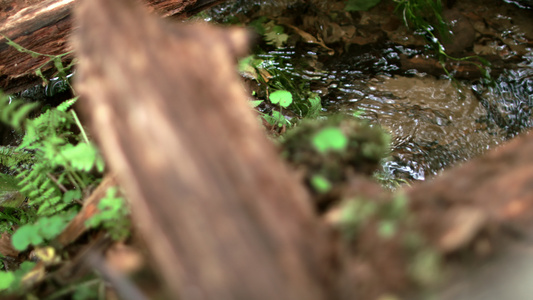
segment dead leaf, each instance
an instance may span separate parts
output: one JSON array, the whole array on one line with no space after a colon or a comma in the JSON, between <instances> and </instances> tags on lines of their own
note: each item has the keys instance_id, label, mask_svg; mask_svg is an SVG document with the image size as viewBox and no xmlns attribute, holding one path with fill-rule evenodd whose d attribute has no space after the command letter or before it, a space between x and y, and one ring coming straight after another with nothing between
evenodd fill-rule
<instances>
[{"instance_id":1,"label":"dead leaf","mask_svg":"<svg viewBox=\"0 0 533 300\"><path fill-rule=\"evenodd\" d=\"M319 36L315 37L312 35L292 25L288 24L282 24L292 29L299 35L303 38L306 43L316 44L324 48L324 49L328 50L328 55L332 55L336 52L333 49L328 47Z\"/></svg>"},{"instance_id":2,"label":"dead leaf","mask_svg":"<svg viewBox=\"0 0 533 300\"><path fill-rule=\"evenodd\" d=\"M11 235L6 232L5 232L1 234L0 239L0 254L4 256L17 257L19 253L12 245L11 240Z\"/></svg>"}]
</instances>

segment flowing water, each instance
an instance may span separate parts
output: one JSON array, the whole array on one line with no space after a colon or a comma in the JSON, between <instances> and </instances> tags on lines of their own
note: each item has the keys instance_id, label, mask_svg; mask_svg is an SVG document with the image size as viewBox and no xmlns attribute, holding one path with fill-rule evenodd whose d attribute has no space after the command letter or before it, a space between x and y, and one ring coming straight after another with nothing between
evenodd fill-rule
<instances>
[{"instance_id":1,"label":"flowing water","mask_svg":"<svg viewBox=\"0 0 533 300\"><path fill-rule=\"evenodd\" d=\"M479 54L491 61L492 81L482 80L480 70L469 68L469 64L455 65L455 80L451 80L442 71L437 61L432 61L430 54L421 37L413 34L394 17L394 4L383 3L368 12L347 13L342 11L343 2L330 1L319 8L314 4L295 0L264 3L260 1L237 2L214 9L211 14L215 20L223 20L223 16L233 15L236 11L243 15L232 20L245 23L265 15L284 27L290 38L284 47L274 49L265 47L257 57L274 62L280 73L320 95L325 113L364 111L362 117L387 129L393 137L392 158L383 167L392 177L413 180L424 180L453 165L477 156L533 126L531 109L533 102L533 11L500 1L474 1L454 4L451 22L463 23L456 34L457 45L463 55Z\"/></svg>"}]
</instances>

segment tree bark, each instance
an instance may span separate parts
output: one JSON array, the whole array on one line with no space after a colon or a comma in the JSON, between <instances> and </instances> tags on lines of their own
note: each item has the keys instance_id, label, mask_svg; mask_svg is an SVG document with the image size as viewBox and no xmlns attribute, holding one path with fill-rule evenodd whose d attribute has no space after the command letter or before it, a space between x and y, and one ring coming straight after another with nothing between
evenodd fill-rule
<instances>
[{"instance_id":1,"label":"tree bark","mask_svg":"<svg viewBox=\"0 0 533 300\"><path fill-rule=\"evenodd\" d=\"M75 44L79 59L77 88L105 157L132 201L133 214L168 285L180 299L252 300L331 299L326 290L325 278L330 276L327 253L320 248L329 246L312 212L307 192L285 167L273 146L267 139L250 107L235 68L235 56L244 54L248 35L242 30L225 30L205 25L168 24L149 16L129 0L91 0L82 2L76 16L79 26Z\"/></svg>"},{"instance_id":2,"label":"tree bark","mask_svg":"<svg viewBox=\"0 0 533 300\"><path fill-rule=\"evenodd\" d=\"M35 70L47 61L46 57L32 57L28 54L19 52L14 48L6 44L7 40L3 36L7 37L27 49L44 54L57 55L71 51L68 41L72 32L71 10L78 0L44 0L39 1L25 0L0 0L0 18L5 17L0 23L0 89L7 93L18 92L41 82L40 77L35 74ZM217 3L224 2L220 0L192 0L144 0L148 5L148 9L163 17L176 16L180 18L184 18L190 15ZM48 63L41 71L48 77L53 76L55 69L53 63ZM64 59L67 64L73 59L73 55L67 55Z\"/></svg>"}]
</instances>

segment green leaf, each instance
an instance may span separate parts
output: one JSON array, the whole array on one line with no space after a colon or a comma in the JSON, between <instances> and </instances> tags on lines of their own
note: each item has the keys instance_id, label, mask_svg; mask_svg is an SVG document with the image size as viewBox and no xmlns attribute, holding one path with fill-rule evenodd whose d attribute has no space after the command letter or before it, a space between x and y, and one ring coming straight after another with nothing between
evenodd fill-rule
<instances>
[{"instance_id":1,"label":"green leaf","mask_svg":"<svg viewBox=\"0 0 533 300\"><path fill-rule=\"evenodd\" d=\"M268 19L264 16L261 17L249 23L248 27L249 26L256 30L257 33L261 35L264 35L266 31L264 24L267 20Z\"/></svg>"},{"instance_id":2,"label":"green leaf","mask_svg":"<svg viewBox=\"0 0 533 300\"><path fill-rule=\"evenodd\" d=\"M264 100L253 100L251 101L250 101L253 108L254 108L260 105L263 101Z\"/></svg>"},{"instance_id":3,"label":"green leaf","mask_svg":"<svg viewBox=\"0 0 533 300\"><path fill-rule=\"evenodd\" d=\"M310 102L310 106L306 115L306 117L311 118L315 118L319 116L322 110L321 100L320 96L316 95L307 99Z\"/></svg>"},{"instance_id":4,"label":"green leaf","mask_svg":"<svg viewBox=\"0 0 533 300\"><path fill-rule=\"evenodd\" d=\"M39 105L36 103L29 103L27 104L20 100L16 99L4 94L0 90L0 121L9 125L16 129L21 129L23 124L27 119L27 117L31 111L32 111Z\"/></svg>"},{"instance_id":5,"label":"green leaf","mask_svg":"<svg viewBox=\"0 0 533 300\"><path fill-rule=\"evenodd\" d=\"M8 289L15 280L15 277L13 273L12 272L8 272L0 271L0 291Z\"/></svg>"},{"instance_id":6,"label":"green leaf","mask_svg":"<svg viewBox=\"0 0 533 300\"><path fill-rule=\"evenodd\" d=\"M32 104L21 105L17 112L12 115L12 124L13 124L15 128L19 128L27 117L29 113L35 109L38 105L37 103L30 103Z\"/></svg>"},{"instance_id":7,"label":"green leaf","mask_svg":"<svg viewBox=\"0 0 533 300\"><path fill-rule=\"evenodd\" d=\"M69 203L73 200L77 199L81 199L81 197L82 195L80 190L70 190L66 192L65 192L63 196L63 202L65 203Z\"/></svg>"},{"instance_id":8,"label":"green leaf","mask_svg":"<svg viewBox=\"0 0 533 300\"><path fill-rule=\"evenodd\" d=\"M42 217L34 224L27 224L20 227L12 236L12 243L15 249L22 251L28 248L29 245L41 245L46 240L51 240L61 233L68 223L75 215L75 211L68 211L68 212L49 217ZM41 208L46 206L44 204Z\"/></svg>"},{"instance_id":9,"label":"green leaf","mask_svg":"<svg viewBox=\"0 0 533 300\"><path fill-rule=\"evenodd\" d=\"M321 109L321 100L320 96L313 96L315 97L311 97L307 100L309 101L311 105L311 109Z\"/></svg>"},{"instance_id":10,"label":"green leaf","mask_svg":"<svg viewBox=\"0 0 533 300\"><path fill-rule=\"evenodd\" d=\"M83 143L79 143L76 145L68 144L63 147L59 155L55 155L55 162L59 165L66 165L69 161L73 168L82 171L90 171L95 165L96 160L98 154L96 149L91 144Z\"/></svg>"},{"instance_id":11,"label":"green leaf","mask_svg":"<svg viewBox=\"0 0 533 300\"><path fill-rule=\"evenodd\" d=\"M36 225L39 229L39 233L41 234L43 238L49 240L54 238L61 233L66 226L68 221L65 216L56 215L48 218L44 217L40 218Z\"/></svg>"},{"instance_id":12,"label":"green leaf","mask_svg":"<svg viewBox=\"0 0 533 300\"><path fill-rule=\"evenodd\" d=\"M117 187L112 187L107 190L106 196L99 201L98 208L99 212L85 222L87 227L93 227L101 226L106 229L113 239L118 239L123 238L129 234L130 223L128 218L129 212L125 199L117 195Z\"/></svg>"},{"instance_id":13,"label":"green leaf","mask_svg":"<svg viewBox=\"0 0 533 300\"><path fill-rule=\"evenodd\" d=\"M76 96L76 97L69 99L63 102L59 105L55 108L60 111L65 112L73 105L76 103L79 97L80 96Z\"/></svg>"},{"instance_id":14,"label":"green leaf","mask_svg":"<svg viewBox=\"0 0 533 300\"><path fill-rule=\"evenodd\" d=\"M331 182L328 179L321 175L313 175L311 178L311 185L312 185L314 189L320 193L326 193L330 191L332 186Z\"/></svg>"},{"instance_id":15,"label":"green leaf","mask_svg":"<svg viewBox=\"0 0 533 300\"><path fill-rule=\"evenodd\" d=\"M34 225L30 224L25 225L20 227L12 236L12 243L15 249L19 251L25 251L30 244L35 245L40 245L43 241L42 237L38 234L38 230Z\"/></svg>"},{"instance_id":16,"label":"green leaf","mask_svg":"<svg viewBox=\"0 0 533 300\"><path fill-rule=\"evenodd\" d=\"M284 31L282 26L276 25L275 25L274 21L271 21L265 24L264 23L265 31L264 37L268 44L276 46L278 48L282 47L285 42L287 41L289 36L282 31Z\"/></svg>"},{"instance_id":17,"label":"green leaf","mask_svg":"<svg viewBox=\"0 0 533 300\"><path fill-rule=\"evenodd\" d=\"M270 94L269 98L272 104L278 104L283 107L286 108L292 103L293 99L292 95L289 91L283 90L279 90Z\"/></svg>"},{"instance_id":18,"label":"green leaf","mask_svg":"<svg viewBox=\"0 0 533 300\"><path fill-rule=\"evenodd\" d=\"M381 0L348 0L345 7L345 11L366 11L371 8L378 4Z\"/></svg>"},{"instance_id":19,"label":"green leaf","mask_svg":"<svg viewBox=\"0 0 533 300\"><path fill-rule=\"evenodd\" d=\"M324 153L330 150L341 151L346 148L348 143L348 139L340 129L335 127L329 127L323 129L316 134L312 139L312 144L319 152Z\"/></svg>"},{"instance_id":20,"label":"green leaf","mask_svg":"<svg viewBox=\"0 0 533 300\"><path fill-rule=\"evenodd\" d=\"M279 124L276 124L280 127L288 123L288 122L285 118L285 116L278 111L272 111L272 118Z\"/></svg>"}]
</instances>

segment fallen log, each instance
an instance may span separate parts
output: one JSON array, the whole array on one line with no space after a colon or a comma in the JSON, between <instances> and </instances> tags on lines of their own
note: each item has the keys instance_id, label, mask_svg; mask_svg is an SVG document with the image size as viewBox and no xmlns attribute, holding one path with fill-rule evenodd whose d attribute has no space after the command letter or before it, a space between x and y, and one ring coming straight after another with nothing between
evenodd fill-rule
<instances>
[{"instance_id":1,"label":"fallen log","mask_svg":"<svg viewBox=\"0 0 533 300\"><path fill-rule=\"evenodd\" d=\"M520 136L480 157L447 171L430 181L414 186L406 191L411 202L412 210L418 221L418 225L435 249L450 258L447 266L451 279L441 290L438 299L529 299L532 291L530 281L532 255L530 249L533 236L533 160L531 154L533 150L533 133L529 132Z\"/></svg>"},{"instance_id":2,"label":"fallen log","mask_svg":"<svg viewBox=\"0 0 533 300\"><path fill-rule=\"evenodd\" d=\"M71 11L78 1L74 0L56 0L32 1L9 0L1 2L0 17L0 88L6 93L14 93L41 82L41 78L35 74L35 70L48 61L47 57L33 57L26 53L22 53L13 47L6 44L5 36L25 48L42 54L57 55L72 51L68 42L72 28ZM144 0L148 5L148 9L162 17L185 18L223 0ZM46 78L50 78L56 71L52 62L41 69ZM73 58L71 54L64 56L64 60L67 65Z\"/></svg>"},{"instance_id":3,"label":"fallen log","mask_svg":"<svg viewBox=\"0 0 533 300\"><path fill-rule=\"evenodd\" d=\"M327 253L323 248L329 245L313 215L307 193L303 187L284 166L273 146L265 136L249 105L234 65L236 56L245 52L247 35L241 30L225 30L200 24L186 25L170 25L148 15L131 0L92 0L82 2L75 13L79 27L74 44L79 60L77 87L94 133L110 166L132 202L132 210L154 258L168 285L179 299L269 299L331 299L324 282L330 274Z\"/></svg>"},{"instance_id":4,"label":"fallen log","mask_svg":"<svg viewBox=\"0 0 533 300\"><path fill-rule=\"evenodd\" d=\"M511 232L518 236L533 237L533 233L529 229L533 224L533 158L531 154L533 150L533 136L531 132L514 139L508 143L482 156L450 170L430 181L415 186L407 191L414 211L420 220L421 226L425 231L427 236L432 238L434 244L444 252L450 252L462 248L481 232L489 229L493 233Z\"/></svg>"}]
</instances>

